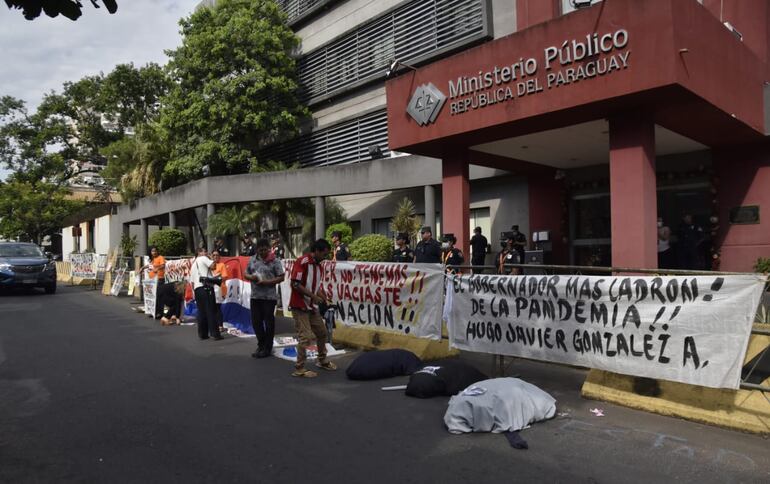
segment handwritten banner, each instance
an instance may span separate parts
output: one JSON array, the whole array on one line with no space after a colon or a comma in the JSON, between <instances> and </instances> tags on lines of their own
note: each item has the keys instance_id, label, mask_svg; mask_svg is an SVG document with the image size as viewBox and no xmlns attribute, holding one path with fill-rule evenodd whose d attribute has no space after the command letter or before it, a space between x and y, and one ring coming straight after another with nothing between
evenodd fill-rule
<instances>
[{"instance_id":1,"label":"handwritten banner","mask_svg":"<svg viewBox=\"0 0 770 484\"><path fill-rule=\"evenodd\" d=\"M117 297L122 289L125 281L126 272L127 270L125 266L117 270L115 274L115 279L110 290L110 294Z\"/></svg>"},{"instance_id":2,"label":"handwritten banner","mask_svg":"<svg viewBox=\"0 0 770 484\"><path fill-rule=\"evenodd\" d=\"M72 276L87 279L96 279L95 254L91 253L84 253L76 254L74 253L70 255L70 260L72 267Z\"/></svg>"},{"instance_id":3,"label":"handwritten banner","mask_svg":"<svg viewBox=\"0 0 770 484\"><path fill-rule=\"evenodd\" d=\"M142 280L142 285L144 301L144 313L153 317L155 317L157 300L157 279L147 277L145 270L145 275Z\"/></svg>"},{"instance_id":4,"label":"handwritten banner","mask_svg":"<svg viewBox=\"0 0 770 484\"><path fill-rule=\"evenodd\" d=\"M451 346L465 350L515 356L582 366L620 373L719 388L737 388L754 316L766 282L761 276L637 277L562 276L504 276L462 275L447 282L448 326Z\"/></svg>"},{"instance_id":5,"label":"handwritten banner","mask_svg":"<svg viewBox=\"0 0 770 484\"><path fill-rule=\"evenodd\" d=\"M410 264L350 262L325 262L322 288L335 306L337 321L346 325L394 332L433 339L441 339L442 308L444 276L440 266L427 264Z\"/></svg>"},{"instance_id":6,"label":"handwritten banner","mask_svg":"<svg viewBox=\"0 0 770 484\"><path fill-rule=\"evenodd\" d=\"M165 266L165 278L166 282L175 282L188 281L190 276L191 269L194 258L184 258L186 259L167 260Z\"/></svg>"}]
</instances>

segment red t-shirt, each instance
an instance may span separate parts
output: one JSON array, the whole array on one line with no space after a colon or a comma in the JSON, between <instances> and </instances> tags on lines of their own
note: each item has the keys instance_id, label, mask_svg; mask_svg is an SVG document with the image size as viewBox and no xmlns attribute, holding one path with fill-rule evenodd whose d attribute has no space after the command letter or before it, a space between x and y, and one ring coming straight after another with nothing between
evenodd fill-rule
<instances>
[{"instance_id":1,"label":"red t-shirt","mask_svg":"<svg viewBox=\"0 0 770 484\"><path fill-rule=\"evenodd\" d=\"M291 274L291 282L297 282L314 294L318 291L322 281L322 268L311 255L304 255L293 263ZM316 306L311 299L305 296L292 287L290 299L290 309L309 310L316 309Z\"/></svg>"}]
</instances>

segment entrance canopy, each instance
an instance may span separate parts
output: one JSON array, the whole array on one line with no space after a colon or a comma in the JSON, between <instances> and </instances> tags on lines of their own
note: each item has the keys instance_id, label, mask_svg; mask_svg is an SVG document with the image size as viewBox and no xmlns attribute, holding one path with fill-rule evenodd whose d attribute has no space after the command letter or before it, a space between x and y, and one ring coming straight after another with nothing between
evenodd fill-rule
<instances>
[{"instance_id":1,"label":"entrance canopy","mask_svg":"<svg viewBox=\"0 0 770 484\"><path fill-rule=\"evenodd\" d=\"M763 139L765 132L763 86L764 64L699 3L670 0L613 0L530 28L404 74L387 83L389 144L391 149L442 158L459 150L505 139L642 111L655 123L710 147Z\"/></svg>"}]
</instances>

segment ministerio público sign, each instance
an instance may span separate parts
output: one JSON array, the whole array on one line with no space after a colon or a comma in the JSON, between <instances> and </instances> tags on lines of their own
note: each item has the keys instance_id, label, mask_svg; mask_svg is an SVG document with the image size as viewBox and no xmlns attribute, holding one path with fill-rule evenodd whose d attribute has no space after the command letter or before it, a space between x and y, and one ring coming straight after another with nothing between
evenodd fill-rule
<instances>
[{"instance_id":1,"label":"ministerio p\u00fablico sign","mask_svg":"<svg viewBox=\"0 0 770 484\"><path fill-rule=\"evenodd\" d=\"M565 40L560 46L551 45L542 50L542 64L546 77L539 76L541 65L536 57L521 57L516 61L501 67L497 65L471 76L464 75L448 81L448 97L431 82L417 87L407 107L407 111L421 126L435 122L444 104L448 101L450 116L460 115L467 112L550 90L613 73L628 68L630 52L627 48L630 36L624 28L613 32L587 34L584 39Z\"/></svg>"}]
</instances>

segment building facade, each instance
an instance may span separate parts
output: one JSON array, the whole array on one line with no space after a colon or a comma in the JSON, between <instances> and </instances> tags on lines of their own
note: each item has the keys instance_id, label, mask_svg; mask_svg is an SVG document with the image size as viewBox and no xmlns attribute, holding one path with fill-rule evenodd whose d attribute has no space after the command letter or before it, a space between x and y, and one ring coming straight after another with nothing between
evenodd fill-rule
<instances>
[{"instance_id":1,"label":"building facade","mask_svg":"<svg viewBox=\"0 0 770 484\"><path fill-rule=\"evenodd\" d=\"M218 205L282 198L312 197L320 208L329 197L340 203L357 232L390 234L389 221L399 200L409 196L426 222L440 233L454 233L465 249L473 226L480 226L495 247L501 234L516 224L552 263L657 267L657 216L674 234L670 243L681 252L697 251L697 257L685 265L726 270L750 270L757 257L769 255L770 229L760 213L768 204L769 173L765 100L770 9L766 0L612 0L576 8L571 0L315 0L279 0L301 41L299 69L303 98L313 113L312 126L292 141L269 148L264 155L306 168L280 174L253 174L203 179L119 208L112 230L137 233L146 248L147 233L157 227L186 225L193 236ZM683 215L691 215L698 240L684 251ZM317 210L317 227L323 228L323 210Z\"/></svg>"}]
</instances>

